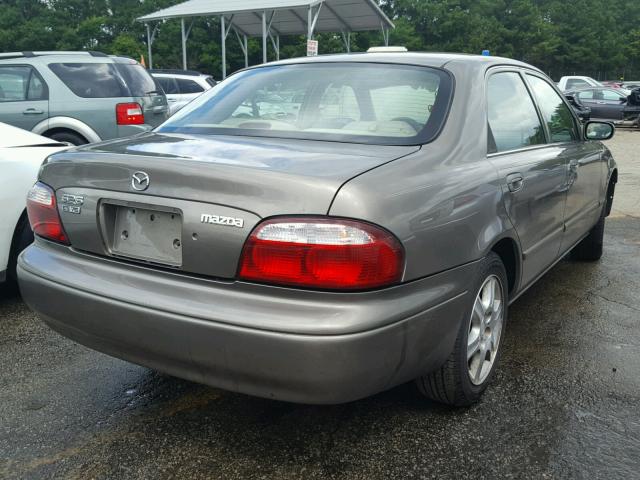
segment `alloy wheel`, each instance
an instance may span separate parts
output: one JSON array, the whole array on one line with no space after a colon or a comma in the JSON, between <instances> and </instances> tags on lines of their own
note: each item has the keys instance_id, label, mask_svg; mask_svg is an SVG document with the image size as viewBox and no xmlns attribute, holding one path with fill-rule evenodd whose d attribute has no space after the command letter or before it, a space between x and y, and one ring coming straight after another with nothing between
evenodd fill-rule
<instances>
[{"instance_id":1,"label":"alloy wheel","mask_svg":"<svg viewBox=\"0 0 640 480\"><path fill-rule=\"evenodd\" d=\"M469 378L474 385L480 385L486 380L492 369L498 350L503 326L504 308L503 289L500 279L495 275L491 275L483 283L476 297L470 319L467 346L467 357Z\"/></svg>"}]
</instances>

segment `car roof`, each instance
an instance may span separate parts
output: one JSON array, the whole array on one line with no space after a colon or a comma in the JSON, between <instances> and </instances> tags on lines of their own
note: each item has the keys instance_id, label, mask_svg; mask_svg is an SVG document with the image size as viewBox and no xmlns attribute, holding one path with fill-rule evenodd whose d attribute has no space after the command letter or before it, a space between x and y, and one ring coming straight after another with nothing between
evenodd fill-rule
<instances>
[{"instance_id":1,"label":"car roof","mask_svg":"<svg viewBox=\"0 0 640 480\"><path fill-rule=\"evenodd\" d=\"M149 73L153 75L159 74L157 75L178 76L201 77L208 77L212 75L210 75L193 70L168 69L148 69Z\"/></svg>"},{"instance_id":2,"label":"car roof","mask_svg":"<svg viewBox=\"0 0 640 480\"><path fill-rule=\"evenodd\" d=\"M100 52L80 51L76 52L70 51L61 51L59 52L52 51L48 52L17 52L0 54L0 63L32 63L45 64L57 62L105 63L126 63L133 64L138 62L132 58L113 55L108 55Z\"/></svg>"},{"instance_id":3,"label":"car roof","mask_svg":"<svg viewBox=\"0 0 640 480\"><path fill-rule=\"evenodd\" d=\"M322 55L314 57L307 57L295 58L273 62L250 68L258 68L265 65L271 66L296 64L317 63L359 62L368 63L390 63L425 66L443 68L450 62L463 63L485 69L495 66L512 66L532 69L541 72L536 67L520 61L502 57L455 53L407 52L377 52L375 53L357 53Z\"/></svg>"}]
</instances>

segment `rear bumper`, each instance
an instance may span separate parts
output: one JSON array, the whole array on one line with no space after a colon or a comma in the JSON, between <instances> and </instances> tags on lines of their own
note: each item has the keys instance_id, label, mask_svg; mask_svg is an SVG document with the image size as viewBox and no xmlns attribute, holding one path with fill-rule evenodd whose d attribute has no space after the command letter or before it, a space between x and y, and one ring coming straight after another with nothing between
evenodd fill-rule
<instances>
[{"instance_id":1,"label":"rear bumper","mask_svg":"<svg viewBox=\"0 0 640 480\"><path fill-rule=\"evenodd\" d=\"M99 351L184 378L228 390L269 398L305 403L340 403L368 396L412 379L441 365L452 349L467 300L465 283L472 275L475 263L424 280L382 291L357 294L335 294L193 279L87 256L39 240L20 256L18 269L21 290L26 301L50 327L67 337ZM110 284L113 274L119 281L119 289ZM205 315L198 311L200 301L207 307Z\"/></svg>"}]
</instances>

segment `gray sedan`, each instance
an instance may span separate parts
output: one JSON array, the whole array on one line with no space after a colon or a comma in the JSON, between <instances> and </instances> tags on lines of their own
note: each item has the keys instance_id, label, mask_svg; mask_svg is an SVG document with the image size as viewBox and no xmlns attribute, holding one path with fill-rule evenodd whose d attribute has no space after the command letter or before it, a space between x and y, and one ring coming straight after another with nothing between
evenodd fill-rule
<instances>
[{"instance_id":1,"label":"gray sedan","mask_svg":"<svg viewBox=\"0 0 640 480\"><path fill-rule=\"evenodd\" d=\"M605 218L610 212L618 172L609 150L598 141L613 136L612 124L592 122L582 126L561 94L544 74L527 64L497 57L389 52L289 60L240 71L204 94L150 134L88 146L50 156L28 198L28 212L37 240L19 258L19 278L25 300L52 329L91 348L190 380L262 397L305 403L338 403L358 399L414 379L427 398L464 407L478 400L495 373L510 304L570 251L577 260L596 261L602 254Z\"/></svg>"}]
</instances>

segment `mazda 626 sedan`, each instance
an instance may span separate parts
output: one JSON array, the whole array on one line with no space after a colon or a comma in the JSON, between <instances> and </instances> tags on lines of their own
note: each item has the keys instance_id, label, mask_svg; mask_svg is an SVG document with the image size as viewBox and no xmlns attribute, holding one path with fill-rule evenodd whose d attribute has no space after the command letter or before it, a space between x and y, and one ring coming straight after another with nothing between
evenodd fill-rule
<instances>
[{"instance_id":1,"label":"mazda 626 sedan","mask_svg":"<svg viewBox=\"0 0 640 480\"><path fill-rule=\"evenodd\" d=\"M598 260L602 253L604 223L611 207L618 169L609 151L599 141L613 136L611 124L590 122L583 126L552 82L536 68L506 58L388 52L289 60L240 71L201 96L153 132L58 153L48 159L28 197L28 213L37 240L19 259L19 277L25 300L52 329L91 348L186 379L257 396L306 403L339 403L361 398L414 379L427 397L453 405L469 405L480 397L495 372L506 323L508 305L570 251L579 260Z\"/></svg>"}]
</instances>

